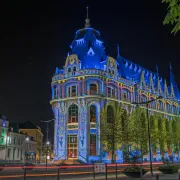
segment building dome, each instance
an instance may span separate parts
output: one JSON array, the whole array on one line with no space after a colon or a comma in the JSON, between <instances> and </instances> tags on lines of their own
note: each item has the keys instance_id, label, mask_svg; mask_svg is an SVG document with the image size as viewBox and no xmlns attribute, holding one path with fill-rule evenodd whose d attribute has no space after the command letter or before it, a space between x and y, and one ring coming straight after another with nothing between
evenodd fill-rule
<instances>
[{"instance_id":1,"label":"building dome","mask_svg":"<svg viewBox=\"0 0 180 180\"><path fill-rule=\"evenodd\" d=\"M103 67L102 62L106 60L106 57L105 48L102 41L100 39L100 32L92 28L84 28L79 30L76 33L75 38L70 47L71 48L71 52L72 54L76 54L81 63L81 68L84 69L103 69Z\"/></svg>"}]
</instances>

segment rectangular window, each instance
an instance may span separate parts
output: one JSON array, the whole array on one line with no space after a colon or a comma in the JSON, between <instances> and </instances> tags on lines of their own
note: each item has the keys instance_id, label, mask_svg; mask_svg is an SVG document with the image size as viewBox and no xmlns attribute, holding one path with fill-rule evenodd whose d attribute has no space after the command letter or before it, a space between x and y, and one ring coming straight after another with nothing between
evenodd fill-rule
<instances>
[{"instance_id":1,"label":"rectangular window","mask_svg":"<svg viewBox=\"0 0 180 180\"><path fill-rule=\"evenodd\" d=\"M96 155L96 134L90 134L90 155Z\"/></svg>"},{"instance_id":2,"label":"rectangular window","mask_svg":"<svg viewBox=\"0 0 180 180\"><path fill-rule=\"evenodd\" d=\"M17 154L17 158L19 158L19 156L20 150L18 148Z\"/></svg>"},{"instance_id":3,"label":"rectangular window","mask_svg":"<svg viewBox=\"0 0 180 180\"><path fill-rule=\"evenodd\" d=\"M10 158L10 153L11 149L8 149L7 157Z\"/></svg>"},{"instance_id":4,"label":"rectangular window","mask_svg":"<svg viewBox=\"0 0 180 180\"><path fill-rule=\"evenodd\" d=\"M71 68L68 68L68 72L71 72Z\"/></svg>"},{"instance_id":5,"label":"rectangular window","mask_svg":"<svg viewBox=\"0 0 180 180\"><path fill-rule=\"evenodd\" d=\"M77 96L77 87L75 86L71 86L69 87L68 88L68 97L72 97Z\"/></svg>"},{"instance_id":6,"label":"rectangular window","mask_svg":"<svg viewBox=\"0 0 180 180\"><path fill-rule=\"evenodd\" d=\"M72 96L76 96L76 86L72 86Z\"/></svg>"},{"instance_id":7,"label":"rectangular window","mask_svg":"<svg viewBox=\"0 0 180 180\"><path fill-rule=\"evenodd\" d=\"M76 71L76 67L73 67L73 71L75 72Z\"/></svg>"},{"instance_id":8,"label":"rectangular window","mask_svg":"<svg viewBox=\"0 0 180 180\"><path fill-rule=\"evenodd\" d=\"M68 158L77 158L78 152L78 148L77 135L68 135Z\"/></svg>"},{"instance_id":9,"label":"rectangular window","mask_svg":"<svg viewBox=\"0 0 180 180\"><path fill-rule=\"evenodd\" d=\"M127 93L123 93L123 100L127 100Z\"/></svg>"}]
</instances>

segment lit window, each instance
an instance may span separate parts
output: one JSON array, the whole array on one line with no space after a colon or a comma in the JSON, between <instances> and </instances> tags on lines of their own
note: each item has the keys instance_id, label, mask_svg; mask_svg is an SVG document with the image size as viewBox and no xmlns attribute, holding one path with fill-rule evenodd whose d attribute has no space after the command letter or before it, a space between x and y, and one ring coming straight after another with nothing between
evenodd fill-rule
<instances>
[{"instance_id":1,"label":"lit window","mask_svg":"<svg viewBox=\"0 0 180 180\"><path fill-rule=\"evenodd\" d=\"M76 67L73 67L73 72L77 71L76 70Z\"/></svg>"},{"instance_id":2,"label":"lit window","mask_svg":"<svg viewBox=\"0 0 180 180\"><path fill-rule=\"evenodd\" d=\"M123 94L123 100L127 100L127 93L125 91Z\"/></svg>"},{"instance_id":3,"label":"lit window","mask_svg":"<svg viewBox=\"0 0 180 180\"><path fill-rule=\"evenodd\" d=\"M97 85L95 84L90 84L90 95L96 95L97 93Z\"/></svg>"},{"instance_id":4,"label":"lit window","mask_svg":"<svg viewBox=\"0 0 180 180\"><path fill-rule=\"evenodd\" d=\"M78 106L76 105L71 105L69 108L69 112L68 123L77 123L78 121Z\"/></svg>"},{"instance_id":5,"label":"lit window","mask_svg":"<svg viewBox=\"0 0 180 180\"><path fill-rule=\"evenodd\" d=\"M90 155L96 155L96 134L90 134Z\"/></svg>"},{"instance_id":6,"label":"lit window","mask_svg":"<svg viewBox=\"0 0 180 180\"><path fill-rule=\"evenodd\" d=\"M95 105L91 105L90 108L90 122L96 122L96 106Z\"/></svg>"},{"instance_id":7,"label":"lit window","mask_svg":"<svg viewBox=\"0 0 180 180\"><path fill-rule=\"evenodd\" d=\"M68 68L68 72L71 72L71 68Z\"/></svg>"},{"instance_id":8,"label":"lit window","mask_svg":"<svg viewBox=\"0 0 180 180\"><path fill-rule=\"evenodd\" d=\"M108 87L108 97L115 97L115 88L111 87Z\"/></svg>"},{"instance_id":9,"label":"lit window","mask_svg":"<svg viewBox=\"0 0 180 180\"><path fill-rule=\"evenodd\" d=\"M68 97L72 97L77 96L77 86L73 85L75 86L72 86L68 87Z\"/></svg>"}]
</instances>

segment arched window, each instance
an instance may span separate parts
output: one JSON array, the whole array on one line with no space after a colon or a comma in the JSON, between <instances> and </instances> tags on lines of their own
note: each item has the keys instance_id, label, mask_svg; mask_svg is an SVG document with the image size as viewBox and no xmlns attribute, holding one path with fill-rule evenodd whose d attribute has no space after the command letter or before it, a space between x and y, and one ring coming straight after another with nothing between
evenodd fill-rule
<instances>
[{"instance_id":1,"label":"arched window","mask_svg":"<svg viewBox=\"0 0 180 180\"><path fill-rule=\"evenodd\" d=\"M174 104L173 106L173 114L176 114L177 116L177 108Z\"/></svg>"},{"instance_id":2,"label":"arched window","mask_svg":"<svg viewBox=\"0 0 180 180\"><path fill-rule=\"evenodd\" d=\"M114 117L113 110L112 106L108 106L107 109L107 123L113 123L114 121Z\"/></svg>"},{"instance_id":3,"label":"arched window","mask_svg":"<svg viewBox=\"0 0 180 180\"><path fill-rule=\"evenodd\" d=\"M57 99L58 98L57 87L58 86L54 86L53 89L53 95L54 99Z\"/></svg>"},{"instance_id":4,"label":"arched window","mask_svg":"<svg viewBox=\"0 0 180 180\"><path fill-rule=\"evenodd\" d=\"M171 112L170 108L170 104L168 103L166 103L166 109L167 113L170 113Z\"/></svg>"},{"instance_id":5,"label":"arched window","mask_svg":"<svg viewBox=\"0 0 180 180\"><path fill-rule=\"evenodd\" d=\"M144 95L142 95L141 98L141 102L146 102L147 101L147 97ZM146 106L146 104L142 104L142 106Z\"/></svg>"},{"instance_id":6,"label":"arched window","mask_svg":"<svg viewBox=\"0 0 180 180\"><path fill-rule=\"evenodd\" d=\"M108 97L113 97L113 99L116 95L116 91L115 93L116 89L115 87L108 87Z\"/></svg>"},{"instance_id":7,"label":"arched window","mask_svg":"<svg viewBox=\"0 0 180 180\"><path fill-rule=\"evenodd\" d=\"M123 101L127 101L130 102L131 100L131 94L129 90L125 89L123 89L122 92L122 99Z\"/></svg>"},{"instance_id":8,"label":"arched window","mask_svg":"<svg viewBox=\"0 0 180 180\"><path fill-rule=\"evenodd\" d=\"M163 102L161 101L159 101L159 110L161 110L162 112L163 108Z\"/></svg>"},{"instance_id":9,"label":"arched window","mask_svg":"<svg viewBox=\"0 0 180 180\"><path fill-rule=\"evenodd\" d=\"M90 122L96 122L96 106L95 105L91 105L90 108Z\"/></svg>"},{"instance_id":10,"label":"arched window","mask_svg":"<svg viewBox=\"0 0 180 180\"><path fill-rule=\"evenodd\" d=\"M68 116L68 123L78 123L78 106L76 105L72 105L69 107Z\"/></svg>"},{"instance_id":11,"label":"arched window","mask_svg":"<svg viewBox=\"0 0 180 180\"><path fill-rule=\"evenodd\" d=\"M149 103L149 108L155 109L156 105L156 104L153 97L152 97L149 99L153 102Z\"/></svg>"},{"instance_id":12,"label":"arched window","mask_svg":"<svg viewBox=\"0 0 180 180\"><path fill-rule=\"evenodd\" d=\"M68 97L72 97L77 96L77 86L75 85L71 86L69 86L68 89Z\"/></svg>"},{"instance_id":13,"label":"arched window","mask_svg":"<svg viewBox=\"0 0 180 180\"><path fill-rule=\"evenodd\" d=\"M96 95L98 90L97 85L95 84L90 84L90 95Z\"/></svg>"}]
</instances>

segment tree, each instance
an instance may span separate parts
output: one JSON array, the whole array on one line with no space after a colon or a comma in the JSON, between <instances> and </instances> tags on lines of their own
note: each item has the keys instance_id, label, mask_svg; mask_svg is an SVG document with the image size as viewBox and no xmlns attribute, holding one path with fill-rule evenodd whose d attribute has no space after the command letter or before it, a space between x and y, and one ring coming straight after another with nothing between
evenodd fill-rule
<instances>
[{"instance_id":1,"label":"tree","mask_svg":"<svg viewBox=\"0 0 180 180\"><path fill-rule=\"evenodd\" d=\"M172 31L172 33L176 34L180 29L180 0L162 0L163 3L167 3L168 5L168 12L163 22L163 24L170 24L174 25L174 27Z\"/></svg>"},{"instance_id":2,"label":"tree","mask_svg":"<svg viewBox=\"0 0 180 180\"><path fill-rule=\"evenodd\" d=\"M159 139L159 144L161 153L163 153L167 151L167 141L166 136L167 138L166 133L166 121L161 115L157 115L158 121L158 133L159 131L158 135Z\"/></svg>"},{"instance_id":3,"label":"tree","mask_svg":"<svg viewBox=\"0 0 180 180\"><path fill-rule=\"evenodd\" d=\"M150 130L151 138L152 150L155 151L156 149L160 149L159 144L158 137L159 139L158 135L159 137L158 124L158 120L157 116L153 115L151 115L150 118Z\"/></svg>"},{"instance_id":4,"label":"tree","mask_svg":"<svg viewBox=\"0 0 180 180\"><path fill-rule=\"evenodd\" d=\"M173 131L172 135L173 139L173 143L174 151L176 151L180 150L180 119L178 118L174 118L172 122L172 133Z\"/></svg>"},{"instance_id":5,"label":"tree","mask_svg":"<svg viewBox=\"0 0 180 180\"><path fill-rule=\"evenodd\" d=\"M102 109L101 116L101 132L100 130L101 136L101 141L103 146L103 150L107 151L108 152L112 151L112 162L116 161L115 160L114 156L116 150L121 148L122 144L122 136L123 138L122 131L122 109L121 105L113 104L112 103L114 117L113 118L113 122L109 123L107 121L107 109L108 105L104 105L106 106Z\"/></svg>"}]
</instances>

